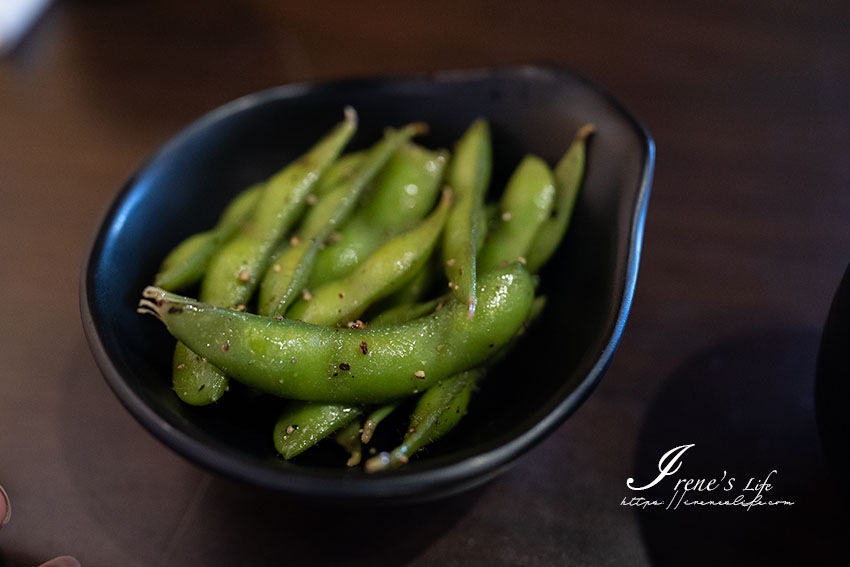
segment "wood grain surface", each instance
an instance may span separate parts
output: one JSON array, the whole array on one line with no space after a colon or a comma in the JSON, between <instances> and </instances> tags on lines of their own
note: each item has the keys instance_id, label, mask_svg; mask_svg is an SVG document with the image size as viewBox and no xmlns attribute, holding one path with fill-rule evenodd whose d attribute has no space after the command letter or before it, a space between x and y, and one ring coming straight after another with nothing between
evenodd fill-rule
<instances>
[{"instance_id":1,"label":"wood grain surface","mask_svg":"<svg viewBox=\"0 0 850 567\"><path fill-rule=\"evenodd\" d=\"M0 63L0 481L13 502L13 520L0 531L0 566L33 565L60 554L75 555L84 566L273 565L549 566L554 565L846 565L849 513L824 462L815 425L813 388L819 339L833 294L850 257L850 2L630 2L611 0L560 2L346 2L57 0L23 42ZM201 471L158 443L125 411L99 375L82 334L77 303L79 268L101 213L136 166L186 123L226 101L261 88L294 82L540 62L566 65L605 86L647 125L658 149L636 293L620 348L599 388L571 419L500 478L469 494L426 505L375 510L333 509L294 503ZM669 448L691 443L680 478L736 478L736 489L775 470L766 497L795 504L757 508L694 506L671 510L622 506L629 476L644 484L658 474L658 459ZM653 497L670 497L673 483L669 480Z\"/></svg>"}]
</instances>

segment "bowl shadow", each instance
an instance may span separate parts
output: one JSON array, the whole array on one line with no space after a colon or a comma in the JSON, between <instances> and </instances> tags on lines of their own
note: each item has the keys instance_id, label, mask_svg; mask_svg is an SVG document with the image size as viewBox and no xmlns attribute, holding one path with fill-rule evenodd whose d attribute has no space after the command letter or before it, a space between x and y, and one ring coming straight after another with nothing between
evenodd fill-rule
<instances>
[{"instance_id":1,"label":"bowl shadow","mask_svg":"<svg viewBox=\"0 0 850 567\"><path fill-rule=\"evenodd\" d=\"M687 444L694 444L681 455L681 468L652 488L630 494L666 503L635 510L648 556L655 567L686 565L701 566L833 564L839 558L847 558L846 540L850 532L850 519L828 470L818 438L814 413L814 369L820 334L810 329L770 329L756 334L730 338L692 356L667 380L650 406L641 429L634 467L635 485L644 486L659 475L659 460L669 450ZM762 502L792 502L788 504L746 506L687 505L687 501L733 501L739 494L749 503L757 493L743 488L756 486L769 475L770 489L761 493ZM668 508L679 479L718 479L716 490L688 493L684 498L685 504Z\"/></svg>"}]
</instances>

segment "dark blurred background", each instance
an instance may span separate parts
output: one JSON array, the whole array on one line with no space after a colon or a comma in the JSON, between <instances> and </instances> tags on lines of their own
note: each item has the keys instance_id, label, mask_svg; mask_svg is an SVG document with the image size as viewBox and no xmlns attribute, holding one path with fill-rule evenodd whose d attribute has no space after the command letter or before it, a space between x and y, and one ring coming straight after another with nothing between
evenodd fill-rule
<instances>
[{"instance_id":1,"label":"dark blurred background","mask_svg":"<svg viewBox=\"0 0 850 567\"><path fill-rule=\"evenodd\" d=\"M55 0L19 44L0 59L0 355L0 481L13 499L13 520L0 534L0 565L30 565L67 552L88 565L223 565L283 562L372 565L830 565L847 563L848 512L824 459L815 425L813 387L822 328L850 251L850 2L759 1L398 2L164 1ZM646 125L656 140L658 155L635 298L622 342L609 372L588 402L552 436L499 479L472 493L433 504L389 510L330 510L295 504L202 472L154 441L123 409L99 376L82 335L77 306L79 268L99 217L129 174L161 143L198 116L240 95L283 83L524 64L552 63L573 68L608 89ZM774 497L796 502L790 507L763 509L636 510L620 506L628 477L650 478L664 450L696 442L689 465L692 476L760 476L776 468Z\"/></svg>"}]
</instances>

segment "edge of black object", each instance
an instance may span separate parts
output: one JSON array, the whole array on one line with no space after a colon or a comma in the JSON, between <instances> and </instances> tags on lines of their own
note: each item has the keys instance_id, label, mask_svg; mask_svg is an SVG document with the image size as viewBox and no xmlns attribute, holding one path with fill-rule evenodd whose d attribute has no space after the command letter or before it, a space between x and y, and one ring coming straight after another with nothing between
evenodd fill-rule
<instances>
[{"instance_id":1,"label":"edge of black object","mask_svg":"<svg viewBox=\"0 0 850 567\"><path fill-rule=\"evenodd\" d=\"M848 266L834 296L823 332L819 349L816 372L815 391L815 410L818 429L826 459L837 480L837 484L845 499L850 501L850 490L844 481L850 471L850 455L847 450L847 443L850 438L850 371L850 264Z\"/></svg>"},{"instance_id":2,"label":"edge of black object","mask_svg":"<svg viewBox=\"0 0 850 567\"><path fill-rule=\"evenodd\" d=\"M654 142L645 128L611 95L570 70L548 66L519 67L445 72L427 75L287 85L250 94L209 112L168 141L133 174L112 202L96 232L81 275L80 304L83 327L96 363L119 400L146 429L177 453L207 469L247 483L301 497L339 503L403 503L447 496L478 486L498 475L565 421L590 394L607 369L622 334L634 293L655 154ZM156 320L136 314L135 306L163 256L182 238L213 225L224 204L240 189L266 177L297 156L340 118L345 104L357 109L361 125L349 148L364 147L376 140L384 127L419 120L429 123L429 133L419 141L429 147L450 146L479 115L490 120L494 141L493 188L501 188L525 152L535 153L553 164L565 152L579 126L592 121L598 130L591 142L587 171L566 241L542 272L543 292L550 298L546 310L512 355L491 372L458 429L400 470L368 475L358 470L327 466L328 449L288 462L275 455L270 432L277 408L273 400L255 404L250 394L237 388L212 408L194 408L181 403L171 390L170 363L173 341Z\"/></svg>"}]
</instances>

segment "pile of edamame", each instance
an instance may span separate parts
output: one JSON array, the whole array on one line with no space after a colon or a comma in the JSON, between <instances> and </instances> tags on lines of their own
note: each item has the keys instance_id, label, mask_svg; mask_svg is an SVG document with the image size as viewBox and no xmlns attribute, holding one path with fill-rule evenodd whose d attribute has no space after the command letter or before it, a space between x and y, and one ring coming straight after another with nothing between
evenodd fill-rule
<instances>
[{"instance_id":1,"label":"pile of edamame","mask_svg":"<svg viewBox=\"0 0 850 567\"><path fill-rule=\"evenodd\" d=\"M517 166L496 202L486 203L492 168L492 143L488 121L476 119L450 151L425 148L413 139L428 130L422 122L389 129L368 150L344 151L357 128L357 112L346 107L343 120L323 136L306 153L263 182L243 190L224 209L216 226L182 241L164 260L152 286L145 289L137 311L156 316L177 340L173 360L173 389L182 401L197 406L210 405L227 393L229 379L281 399L282 410L272 435L278 454L289 460L330 436L349 452L348 466L358 466L381 421L416 396L406 433L397 446L380 452L373 448L363 466L369 472L402 466L419 450L451 431L460 421L485 373L506 353L545 304L544 296L535 297L538 272L563 240L584 174L588 139L594 126L580 127L561 160L552 168L540 158L529 154ZM197 290L197 300L174 293Z\"/></svg>"}]
</instances>

